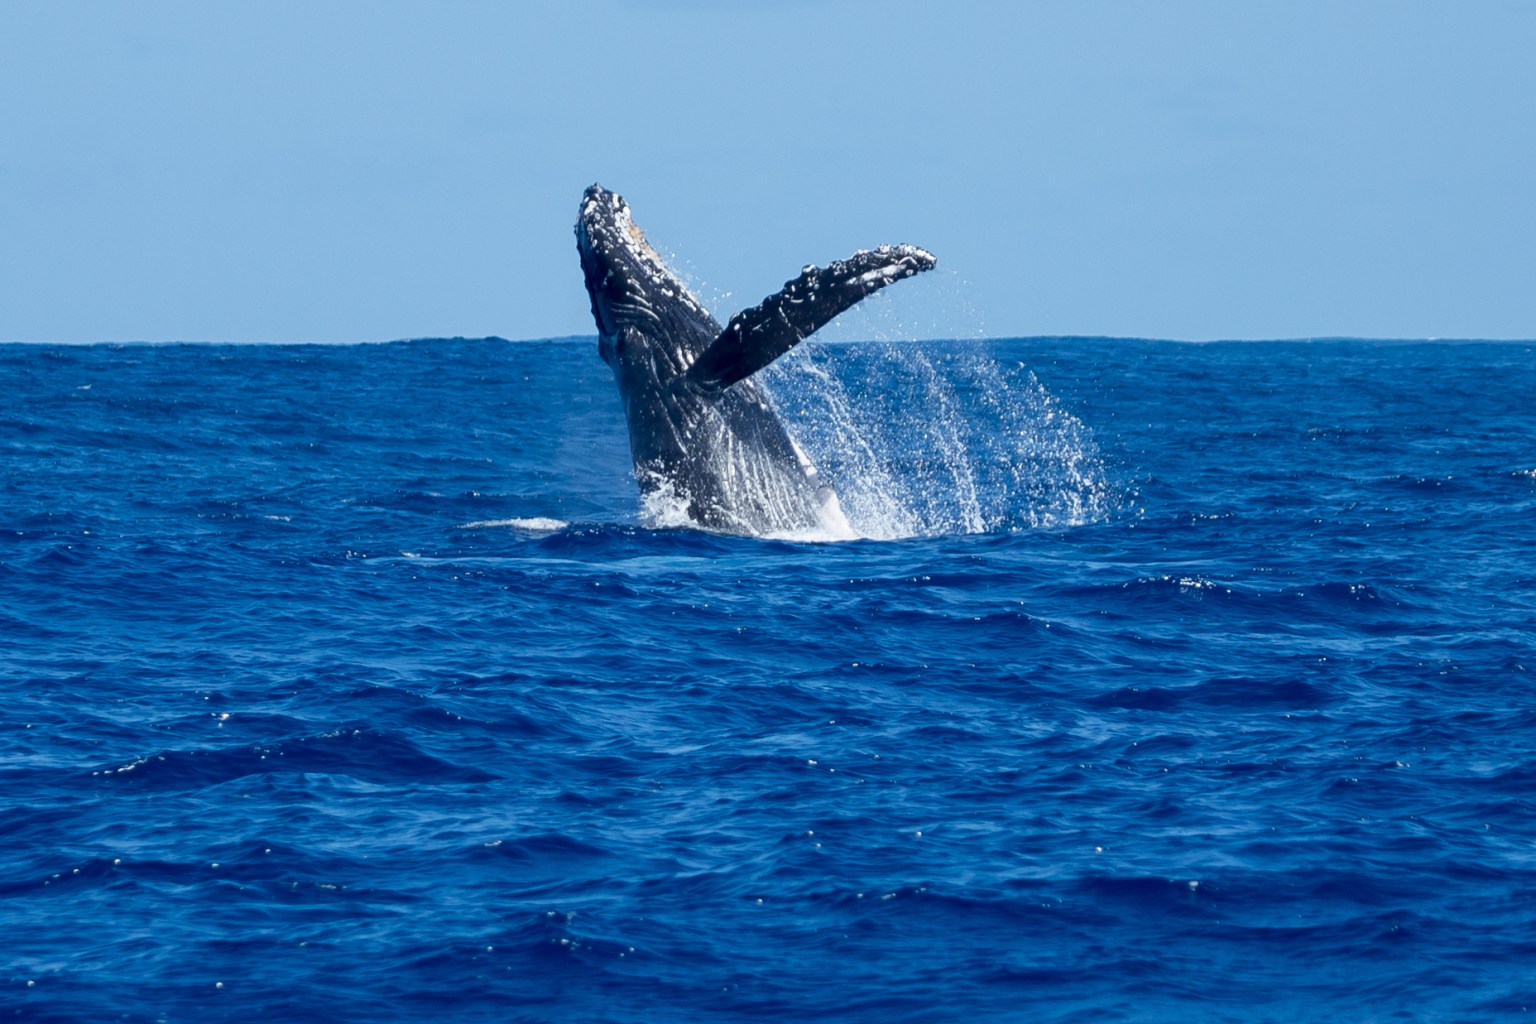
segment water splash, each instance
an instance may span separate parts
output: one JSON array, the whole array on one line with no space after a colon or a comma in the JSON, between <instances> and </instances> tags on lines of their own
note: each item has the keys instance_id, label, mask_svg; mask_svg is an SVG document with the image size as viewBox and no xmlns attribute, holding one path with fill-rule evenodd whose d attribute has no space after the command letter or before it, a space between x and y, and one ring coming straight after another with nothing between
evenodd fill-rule
<instances>
[{"instance_id":1,"label":"water splash","mask_svg":"<svg viewBox=\"0 0 1536 1024\"><path fill-rule=\"evenodd\" d=\"M1004 368L977 342L871 343L805 346L764 372L764 382L800 444L838 491L848 523L858 536L879 539L1075 526L1107 518L1117 498L1089 429L1058 401L1023 364Z\"/></svg>"},{"instance_id":2,"label":"water splash","mask_svg":"<svg viewBox=\"0 0 1536 1024\"><path fill-rule=\"evenodd\" d=\"M1078 526L1109 518L1122 503L1090 432L1021 362L1004 368L990 353L981 314L971 303L969 283L943 267L871 297L832 320L817 336L758 374L798 445L836 491L838 508L819 510L821 522L813 527L746 529L770 537L800 540L892 539ZM664 487L643 500L641 520L650 527L692 526L684 502ZM734 475L741 506L790 506L781 484L738 471ZM684 281L716 312L727 312L740 303L705 280L685 257L667 254ZM960 341L916 341L948 335Z\"/></svg>"}]
</instances>

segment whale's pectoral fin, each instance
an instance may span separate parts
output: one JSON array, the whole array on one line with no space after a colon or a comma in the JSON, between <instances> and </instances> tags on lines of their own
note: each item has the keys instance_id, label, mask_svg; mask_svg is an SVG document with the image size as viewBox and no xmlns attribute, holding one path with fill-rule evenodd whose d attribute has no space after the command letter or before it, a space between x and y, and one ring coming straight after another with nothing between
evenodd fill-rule
<instances>
[{"instance_id":1,"label":"whale's pectoral fin","mask_svg":"<svg viewBox=\"0 0 1536 1024\"><path fill-rule=\"evenodd\" d=\"M739 312L685 373L685 380L704 395L715 395L763 368L860 300L893 282L935 267L935 256L916 246L898 245L860 251L848 259L834 262L824 269L809 265L780 291L754 307Z\"/></svg>"}]
</instances>

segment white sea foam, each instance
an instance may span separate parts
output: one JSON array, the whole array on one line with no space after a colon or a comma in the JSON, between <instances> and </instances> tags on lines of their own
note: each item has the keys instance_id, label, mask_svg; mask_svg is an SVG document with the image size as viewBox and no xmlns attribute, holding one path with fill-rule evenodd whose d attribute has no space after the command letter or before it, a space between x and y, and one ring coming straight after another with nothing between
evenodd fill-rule
<instances>
[{"instance_id":1,"label":"white sea foam","mask_svg":"<svg viewBox=\"0 0 1536 1024\"><path fill-rule=\"evenodd\" d=\"M665 529L684 528L698 526L689 515L687 500L676 493L671 481L663 480L652 487L642 489L640 520L645 526L652 529Z\"/></svg>"},{"instance_id":2,"label":"white sea foam","mask_svg":"<svg viewBox=\"0 0 1536 1024\"><path fill-rule=\"evenodd\" d=\"M478 521L462 524L459 529L475 529L506 528L538 533L556 532L569 526L568 521L545 517L528 517Z\"/></svg>"}]
</instances>

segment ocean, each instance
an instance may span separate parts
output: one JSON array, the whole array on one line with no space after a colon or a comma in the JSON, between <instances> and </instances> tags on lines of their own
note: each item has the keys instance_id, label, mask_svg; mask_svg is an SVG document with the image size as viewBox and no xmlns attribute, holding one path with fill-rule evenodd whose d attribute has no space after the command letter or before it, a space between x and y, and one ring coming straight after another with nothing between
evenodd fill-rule
<instances>
[{"instance_id":1,"label":"ocean","mask_svg":"<svg viewBox=\"0 0 1536 1024\"><path fill-rule=\"evenodd\" d=\"M767 372L774 402L839 493L857 539L734 536L690 528L640 502L616 389L590 338L531 342L451 339L347 346L0 345L0 1014L19 1021L843 1021L1486 1021L1531 1018L1536 996L1536 343L1320 341L1198 344L1090 339L808 344Z\"/></svg>"}]
</instances>

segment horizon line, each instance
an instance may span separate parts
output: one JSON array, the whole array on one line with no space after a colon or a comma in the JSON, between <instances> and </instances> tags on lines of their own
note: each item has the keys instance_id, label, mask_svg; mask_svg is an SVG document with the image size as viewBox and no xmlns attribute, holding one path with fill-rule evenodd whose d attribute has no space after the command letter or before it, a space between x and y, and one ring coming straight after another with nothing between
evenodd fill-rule
<instances>
[{"instance_id":1,"label":"horizon line","mask_svg":"<svg viewBox=\"0 0 1536 1024\"><path fill-rule=\"evenodd\" d=\"M1034 334L973 337L941 337L887 341L888 344L932 344L1052 341L1108 343L1150 343L1200 345L1219 344L1299 344L1325 342L1351 342L1377 344L1431 343L1436 344L1536 344L1536 337L1408 336L1317 335L1274 338L1230 337L1204 339L1170 338L1129 335L1065 334ZM0 340L0 345L49 347L219 345L248 346L301 346L323 347L453 342L515 344L564 343L596 343L597 334L572 334L514 339L496 335L477 336L451 335L348 341L280 340L242 341L196 339L112 339L85 341ZM835 346L880 343L883 339L817 339L819 344Z\"/></svg>"}]
</instances>

